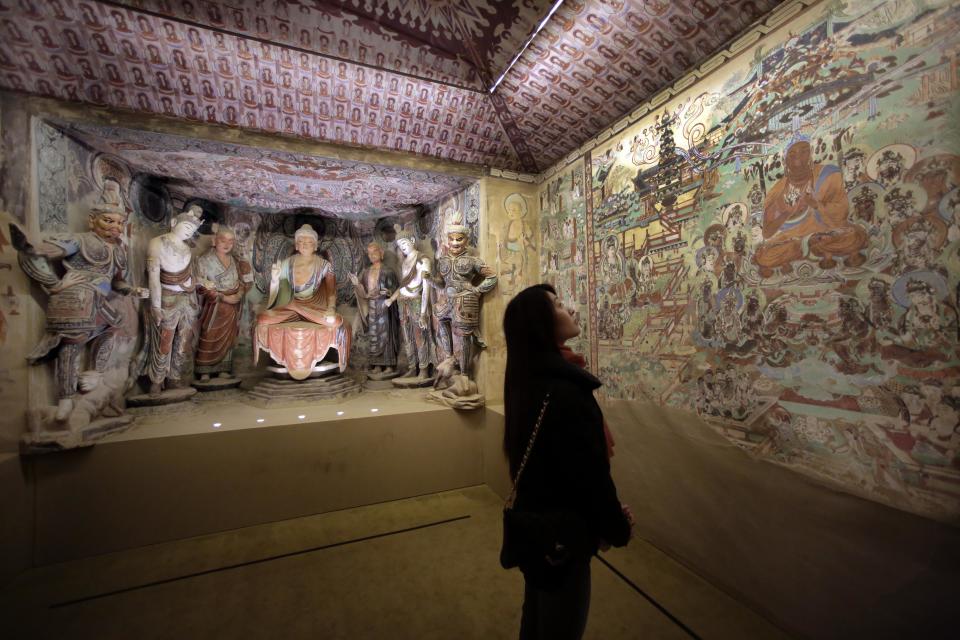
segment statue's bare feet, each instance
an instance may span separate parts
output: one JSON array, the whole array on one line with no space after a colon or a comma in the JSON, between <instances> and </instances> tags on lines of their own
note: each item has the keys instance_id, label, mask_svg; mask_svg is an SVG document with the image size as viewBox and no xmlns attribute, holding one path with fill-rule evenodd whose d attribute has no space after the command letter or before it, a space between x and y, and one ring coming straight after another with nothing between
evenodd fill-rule
<instances>
[{"instance_id":1,"label":"statue's bare feet","mask_svg":"<svg viewBox=\"0 0 960 640\"><path fill-rule=\"evenodd\" d=\"M232 376L230 372L224 371L219 373L218 377L224 379L228 378L232 378Z\"/></svg>"},{"instance_id":2,"label":"statue's bare feet","mask_svg":"<svg viewBox=\"0 0 960 640\"><path fill-rule=\"evenodd\" d=\"M372 370L371 369L371 373L376 374L380 374L381 372L381 367L379 366L374 366Z\"/></svg>"},{"instance_id":3,"label":"statue's bare feet","mask_svg":"<svg viewBox=\"0 0 960 640\"><path fill-rule=\"evenodd\" d=\"M74 407L74 402L72 398L63 398L59 400L57 409L54 420L62 422L67 420Z\"/></svg>"},{"instance_id":4,"label":"statue's bare feet","mask_svg":"<svg viewBox=\"0 0 960 640\"><path fill-rule=\"evenodd\" d=\"M395 371L394 367L392 367L388 366L383 369L383 373L386 375L390 375L394 373Z\"/></svg>"},{"instance_id":5,"label":"statue's bare feet","mask_svg":"<svg viewBox=\"0 0 960 640\"><path fill-rule=\"evenodd\" d=\"M428 367L421 367L418 372L417 379L422 381L428 379L429 377L428 371Z\"/></svg>"},{"instance_id":6,"label":"statue's bare feet","mask_svg":"<svg viewBox=\"0 0 960 640\"><path fill-rule=\"evenodd\" d=\"M149 390L149 395L156 396L160 395L162 391L162 387L161 383L151 383Z\"/></svg>"},{"instance_id":7,"label":"statue's bare feet","mask_svg":"<svg viewBox=\"0 0 960 640\"><path fill-rule=\"evenodd\" d=\"M206 373L202 374L201 373L200 381L202 382L206 382L210 380L210 374Z\"/></svg>"},{"instance_id":8,"label":"statue's bare feet","mask_svg":"<svg viewBox=\"0 0 960 640\"><path fill-rule=\"evenodd\" d=\"M169 378L171 379L167 379L167 389L178 389L184 386L183 382L179 379Z\"/></svg>"}]
</instances>

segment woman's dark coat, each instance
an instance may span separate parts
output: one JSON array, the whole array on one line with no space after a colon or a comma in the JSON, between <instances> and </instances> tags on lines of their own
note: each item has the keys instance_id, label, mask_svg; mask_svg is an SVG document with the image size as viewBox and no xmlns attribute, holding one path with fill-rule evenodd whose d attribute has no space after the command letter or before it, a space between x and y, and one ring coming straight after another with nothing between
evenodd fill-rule
<instances>
[{"instance_id":1,"label":"woman's dark coat","mask_svg":"<svg viewBox=\"0 0 960 640\"><path fill-rule=\"evenodd\" d=\"M546 393L550 390L550 401L530 457L518 485L514 508L536 511L569 510L581 516L592 539L590 554L595 553L601 540L616 547L626 545L630 534L630 526L624 514L611 476L603 427L603 416L592 392L603 384L587 371L567 361L559 354L551 355L534 368L530 397L524 399L521 418L527 442ZM555 579L557 574L543 563L533 561L521 567L528 579L540 577L547 581Z\"/></svg>"}]
</instances>

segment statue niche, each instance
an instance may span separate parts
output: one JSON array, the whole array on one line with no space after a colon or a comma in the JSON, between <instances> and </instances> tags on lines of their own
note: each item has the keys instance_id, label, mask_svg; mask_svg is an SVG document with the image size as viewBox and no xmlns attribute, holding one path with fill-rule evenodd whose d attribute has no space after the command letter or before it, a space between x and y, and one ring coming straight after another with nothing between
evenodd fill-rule
<instances>
[{"instance_id":1,"label":"statue niche","mask_svg":"<svg viewBox=\"0 0 960 640\"><path fill-rule=\"evenodd\" d=\"M264 350L295 380L303 380L310 377L331 348L336 350L339 372L346 370L350 350L351 330L336 311L336 280L332 265L317 253L319 237L310 225L304 224L294 233L296 255L281 260L272 266L268 298L266 309L257 316L254 340L255 359L259 356L259 350Z\"/></svg>"}]
</instances>

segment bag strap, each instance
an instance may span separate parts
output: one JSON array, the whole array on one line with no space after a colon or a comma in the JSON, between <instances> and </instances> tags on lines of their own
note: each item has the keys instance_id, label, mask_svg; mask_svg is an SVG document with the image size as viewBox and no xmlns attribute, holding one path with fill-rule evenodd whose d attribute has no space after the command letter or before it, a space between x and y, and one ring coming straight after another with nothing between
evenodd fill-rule
<instances>
[{"instance_id":1,"label":"bag strap","mask_svg":"<svg viewBox=\"0 0 960 640\"><path fill-rule=\"evenodd\" d=\"M530 438L516 475L513 481L513 487L509 496L506 502L506 508L512 508L514 502L516 497L518 482L528 461L550 399L550 392L548 391L545 397L540 411L531 434Z\"/></svg>"}]
</instances>

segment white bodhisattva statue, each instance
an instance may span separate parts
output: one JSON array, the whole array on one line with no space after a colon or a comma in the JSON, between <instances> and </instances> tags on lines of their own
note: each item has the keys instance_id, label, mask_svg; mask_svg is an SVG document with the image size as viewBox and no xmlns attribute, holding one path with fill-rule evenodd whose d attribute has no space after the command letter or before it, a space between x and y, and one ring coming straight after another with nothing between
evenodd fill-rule
<instances>
[{"instance_id":1,"label":"white bodhisattva statue","mask_svg":"<svg viewBox=\"0 0 960 640\"><path fill-rule=\"evenodd\" d=\"M200 207L193 206L173 220L172 230L151 240L147 251L147 268L150 297L147 313L144 369L150 380L150 395L159 395L164 388L173 389L187 386L182 377L191 373L184 370L191 359L196 340L196 322L199 311L192 251L187 241L196 233L201 224Z\"/></svg>"}]
</instances>

